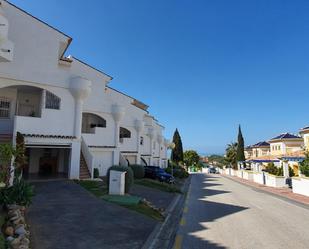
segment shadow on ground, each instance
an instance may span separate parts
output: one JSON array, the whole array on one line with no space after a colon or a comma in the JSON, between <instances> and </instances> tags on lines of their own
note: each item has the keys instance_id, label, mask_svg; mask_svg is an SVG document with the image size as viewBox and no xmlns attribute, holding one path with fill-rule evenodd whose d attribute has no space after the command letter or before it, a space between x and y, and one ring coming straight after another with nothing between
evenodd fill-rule
<instances>
[{"instance_id":1,"label":"shadow on ground","mask_svg":"<svg viewBox=\"0 0 309 249\"><path fill-rule=\"evenodd\" d=\"M227 248L219 244L214 241L210 241L202 234L205 230L209 229L203 223L210 222L215 222L219 219L223 217L237 213L243 211L247 209L247 207L238 206L229 204L216 202L207 200L208 197L220 194L225 194L230 192L216 189L211 189L210 187L218 186L223 184L215 184L218 180L217 177L207 175L206 181L204 181L206 175L202 174L196 174L195 179L192 179L191 186L191 191L189 205L189 212L184 215L187 223L184 227L180 227L179 233L185 235L185 238L183 242L182 248L195 248L220 249Z\"/></svg>"}]
</instances>

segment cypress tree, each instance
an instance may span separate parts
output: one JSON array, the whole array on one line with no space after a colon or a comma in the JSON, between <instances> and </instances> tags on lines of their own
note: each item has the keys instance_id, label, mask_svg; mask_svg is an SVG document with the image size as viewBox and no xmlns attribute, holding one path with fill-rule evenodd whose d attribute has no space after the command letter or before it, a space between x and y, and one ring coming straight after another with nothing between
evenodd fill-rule
<instances>
[{"instance_id":1,"label":"cypress tree","mask_svg":"<svg viewBox=\"0 0 309 249\"><path fill-rule=\"evenodd\" d=\"M236 156L237 162L244 161L245 161L244 146L244 141L240 125L239 126L238 135L237 152Z\"/></svg>"},{"instance_id":2,"label":"cypress tree","mask_svg":"<svg viewBox=\"0 0 309 249\"><path fill-rule=\"evenodd\" d=\"M175 144L175 148L172 150L171 155L171 160L174 162L178 163L183 161L183 150L182 141L180 135L178 131L178 129L176 129L173 136L173 143Z\"/></svg>"}]
</instances>

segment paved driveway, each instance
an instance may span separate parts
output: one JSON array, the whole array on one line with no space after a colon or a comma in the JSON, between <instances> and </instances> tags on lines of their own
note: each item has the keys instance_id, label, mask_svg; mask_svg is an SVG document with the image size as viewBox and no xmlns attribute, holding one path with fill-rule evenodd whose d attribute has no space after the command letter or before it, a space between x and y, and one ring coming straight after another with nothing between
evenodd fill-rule
<instances>
[{"instance_id":1,"label":"paved driveway","mask_svg":"<svg viewBox=\"0 0 309 249\"><path fill-rule=\"evenodd\" d=\"M35 183L35 187L36 195L30 208L27 215L31 227L32 241L32 249L66 249L70 248L79 249L107 249L111 248L116 249L132 249L141 247L156 224L156 221L135 212L101 200L89 193L80 186L71 181L56 181L52 182Z\"/></svg>"}]
</instances>

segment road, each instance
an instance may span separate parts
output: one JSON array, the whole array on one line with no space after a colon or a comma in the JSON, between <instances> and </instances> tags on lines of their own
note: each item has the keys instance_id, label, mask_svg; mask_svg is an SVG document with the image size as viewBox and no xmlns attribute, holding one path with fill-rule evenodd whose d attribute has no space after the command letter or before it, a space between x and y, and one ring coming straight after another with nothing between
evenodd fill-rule
<instances>
[{"instance_id":1,"label":"road","mask_svg":"<svg viewBox=\"0 0 309 249\"><path fill-rule=\"evenodd\" d=\"M309 209L300 206L270 195L221 176L217 175L194 174L191 181L191 185L185 204L183 216L180 222L174 246L175 249L197 249L201 248L205 249L220 249L224 248L241 249L305 249L309 249Z\"/></svg>"}]
</instances>

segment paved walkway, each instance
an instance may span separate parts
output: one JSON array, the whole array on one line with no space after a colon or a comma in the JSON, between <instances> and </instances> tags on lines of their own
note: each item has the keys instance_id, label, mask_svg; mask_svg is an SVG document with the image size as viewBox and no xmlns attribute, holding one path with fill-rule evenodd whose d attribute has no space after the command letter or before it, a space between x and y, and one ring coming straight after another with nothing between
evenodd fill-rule
<instances>
[{"instance_id":1,"label":"paved walkway","mask_svg":"<svg viewBox=\"0 0 309 249\"><path fill-rule=\"evenodd\" d=\"M31 226L32 244L32 249L66 249L70 248L79 249L136 249L141 247L152 231L157 222L145 216L113 204L111 204L97 198L77 184L71 181L56 181L52 182L35 183L35 187L36 195L30 208L27 214L28 220Z\"/></svg>"},{"instance_id":2,"label":"paved walkway","mask_svg":"<svg viewBox=\"0 0 309 249\"><path fill-rule=\"evenodd\" d=\"M287 198L293 201L300 203L300 204L309 205L309 197L298 194L293 193L292 190L292 189L285 187L287 188L280 188L270 187L260 184L254 182L234 176L224 175L223 176L239 182L247 185L253 187L260 189L260 190L268 192L272 194L277 195L281 197Z\"/></svg>"},{"instance_id":3,"label":"paved walkway","mask_svg":"<svg viewBox=\"0 0 309 249\"><path fill-rule=\"evenodd\" d=\"M282 199L277 198L255 188L245 186L228 178L218 175L192 174L191 186L187 198L182 218L180 222L174 247L176 249L222 249L226 248L237 249L284 249L288 248L307 249L309 244L309 209L303 207Z\"/></svg>"}]
</instances>

